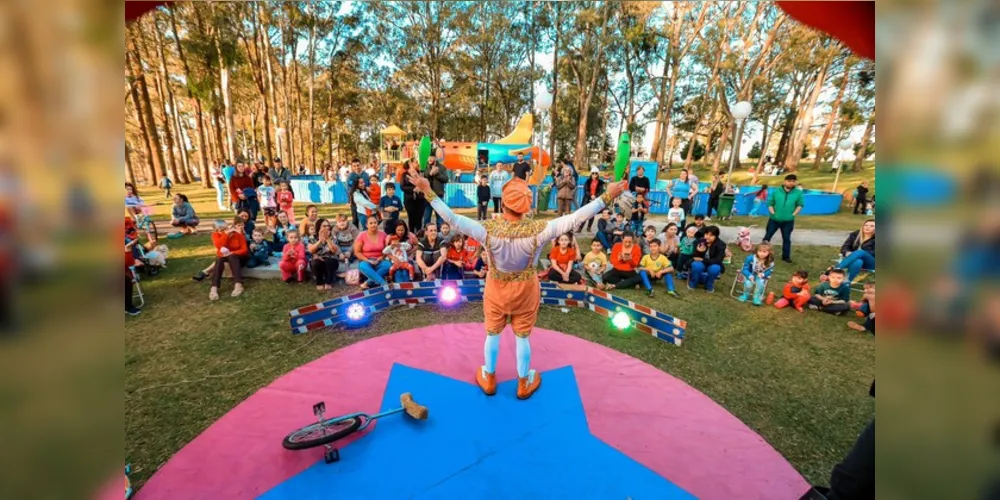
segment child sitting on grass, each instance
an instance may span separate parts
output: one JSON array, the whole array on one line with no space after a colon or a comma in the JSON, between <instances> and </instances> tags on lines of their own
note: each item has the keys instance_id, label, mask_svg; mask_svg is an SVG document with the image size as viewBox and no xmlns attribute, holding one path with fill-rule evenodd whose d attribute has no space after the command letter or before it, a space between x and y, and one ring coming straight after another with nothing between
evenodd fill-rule
<instances>
[{"instance_id":1,"label":"child sitting on grass","mask_svg":"<svg viewBox=\"0 0 1000 500\"><path fill-rule=\"evenodd\" d=\"M770 244L763 243L758 245L754 254L748 256L745 261L741 273L744 279L744 289L743 294L738 298L742 302L747 302L752 294L753 298L752 303L756 306L761 306L763 302L766 285L766 281L770 279L774 268L774 258Z\"/></svg>"},{"instance_id":2,"label":"child sitting on grass","mask_svg":"<svg viewBox=\"0 0 1000 500\"><path fill-rule=\"evenodd\" d=\"M410 282L414 274L414 267L409 263L408 256L408 252L411 246L409 242L401 242L399 237L394 234L388 237L386 246L383 251L383 255L387 256L392 264L388 275L397 283Z\"/></svg>"},{"instance_id":3,"label":"child sitting on grass","mask_svg":"<svg viewBox=\"0 0 1000 500\"><path fill-rule=\"evenodd\" d=\"M488 260L481 244L478 248L475 264L471 273L481 279L485 279L488 274L489 270Z\"/></svg>"},{"instance_id":4,"label":"child sitting on grass","mask_svg":"<svg viewBox=\"0 0 1000 500\"><path fill-rule=\"evenodd\" d=\"M656 237L656 228L651 225L647 226L643 232L643 237L639 241L640 249L643 255L646 255L650 253L650 244Z\"/></svg>"},{"instance_id":5,"label":"child sitting on grass","mask_svg":"<svg viewBox=\"0 0 1000 500\"><path fill-rule=\"evenodd\" d=\"M572 238L570 234L561 234L557 240L557 245L553 247L550 253L549 258L551 262L548 274L548 279L553 282L565 284L577 284L581 282L582 278L578 272L573 269L573 264L577 258L577 253L572 244Z\"/></svg>"},{"instance_id":6,"label":"child sitting on grass","mask_svg":"<svg viewBox=\"0 0 1000 500\"><path fill-rule=\"evenodd\" d=\"M305 248L300 236L298 229L293 228L286 231L287 242L282 251L281 261L279 266L282 276L282 280L287 283L291 283L294 281L301 283L305 281L305 272L307 265L307 257Z\"/></svg>"},{"instance_id":7,"label":"child sitting on grass","mask_svg":"<svg viewBox=\"0 0 1000 500\"><path fill-rule=\"evenodd\" d=\"M250 257L246 267L249 268L254 268L268 265L268 259L272 253L269 243L265 241L262 231L258 230L254 230L252 234L252 240L249 245Z\"/></svg>"},{"instance_id":8,"label":"child sitting on grass","mask_svg":"<svg viewBox=\"0 0 1000 500\"><path fill-rule=\"evenodd\" d=\"M667 294L677 298L678 296L675 290L673 276L674 270L666 256L660 253L661 243L658 239L654 239L649 243L650 253L642 258L640 262L639 274L643 284L650 298L654 297L654 291L651 282L663 279L666 285L667 290Z\"/></svg>"},{"instance_id":9,"label":"child sitting on grass","mask_svg":"<svg viewBox=\"0 0 1000 500\"><path fill-rule=\"evenodd\" d=\"M464 238L463 236L455 234L447 248L447 258L442 267L442 273L441 278L445 280L462 280L464 276L464 265L467 255ZM443 224L442 229L447 225Z\"/></svg>"},{"instance_id":10,"label":"child sitting on grass","mask_svg":"<svg viewBox=\"0 0 1000 500\"><path fill-rule=\"evenodd\" d=\"M844 269L832 269L828 275L828 281L819 284L814 291L814 295L810 299L808 303L810 309L815 310L819 310L831 314L840 315L850 310L850 285L846 282Z\"/></svg>"},{"instance_id":11,"label":"child sitting on grass","mask_svg":"<svg viewBox=\"0 0 1000 500\"><path fill-rule=\"evenodd\" d=\"M604 250L603 244L598 239L592 240L591 251L583 258L583 264L586 276L595 286L603 289L603 275L608 269L608 257Z\"/></svg>"},{"instance_id":12,"label":"child sitting on grass","mask_svg":"<svg viewBox=\"0 0 1000 500\"><path fill-rule=\"evenodd\" d=\"M865 318L863 325L851 320L847 325L850 329L860 332L868 332L875 335L875 287L874 283L864 283L864 295L862 300L855 309L859 317Z\"/></svg>"},{"instance_id":13,"label":"child sitting on grass","mask_svg":"<svg viewBox=\"0 0 1000 500\"><path fill-rule=\"evenodd\" d=\"M775 302L775 307L781 309L792 306L799 312L804 312L804 308L808 303L811 297L810 288L808 281L808 272L804 270L799 270L794 273L791 279L784 287L781 298Z\"/></svg>"}]
</instances>

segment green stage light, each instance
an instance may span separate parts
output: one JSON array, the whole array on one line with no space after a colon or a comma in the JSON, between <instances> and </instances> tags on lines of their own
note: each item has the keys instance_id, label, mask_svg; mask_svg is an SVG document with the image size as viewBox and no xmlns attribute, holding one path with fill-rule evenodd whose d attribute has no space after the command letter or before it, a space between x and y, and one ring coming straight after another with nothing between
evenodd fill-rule
<instances>
[{"instance_id":1,"label":"green stage light","mask_svg":"<svg viewBox=\"0 0 1000 500\"><path fill-rule=\"evenodd\" d=\"M630 318L626 313L619 311L613 315L612 320L613 326L619 330L624 330L632 326L632 322Z\"/></svg>"}]
</instances>

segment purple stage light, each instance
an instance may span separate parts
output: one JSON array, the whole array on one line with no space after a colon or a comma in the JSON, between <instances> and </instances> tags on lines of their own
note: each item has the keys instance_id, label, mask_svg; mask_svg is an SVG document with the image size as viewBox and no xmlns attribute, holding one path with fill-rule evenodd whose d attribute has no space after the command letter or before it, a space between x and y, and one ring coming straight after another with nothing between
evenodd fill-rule
<instances>
[{"instance_id":1,"label":"purple stage light","mask_svg":"<svg viewBox=\"0 0 1000 500\"><path fill-rule=\"evenodd\" d=\"M441 304L446 305L452 305L458 302L459 298L459 292L455 287L451 286L446 286L441 289L439 296L439 300Z\"/></svg>"}]
</instances>

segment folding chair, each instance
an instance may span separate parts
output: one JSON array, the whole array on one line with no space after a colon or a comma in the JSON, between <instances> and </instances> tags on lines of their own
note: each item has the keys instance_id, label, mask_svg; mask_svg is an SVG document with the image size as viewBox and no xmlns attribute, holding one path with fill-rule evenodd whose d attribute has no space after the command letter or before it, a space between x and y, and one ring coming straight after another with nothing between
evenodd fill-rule
<instances>
[{"instance_id":1,"label":"folding chair","mask_svg":"<svg viewBox=\"0 0 1000 500\"><path fill-rule=\"evenodd\" d=\"M136 307L141 308L144 306L144 294L141 287L139 274L137 272L134 266L129 268L133 285L133 301Z\"/></svg>"},{"instance_id":2,"label":"folding chair","mask_svg":"<svg viewBox=\"0 0 1000 500\"><path fill-rule=\"evenodd\" d=\"M737 272L731 289L730 296L734 298L737 298L743 294L743 285L746 278L745 277L742 272ZM760 294L764 297L766 297L768 287L770 279L766 279L764 282L764 291Z\"/></svg>"}]
</instances>

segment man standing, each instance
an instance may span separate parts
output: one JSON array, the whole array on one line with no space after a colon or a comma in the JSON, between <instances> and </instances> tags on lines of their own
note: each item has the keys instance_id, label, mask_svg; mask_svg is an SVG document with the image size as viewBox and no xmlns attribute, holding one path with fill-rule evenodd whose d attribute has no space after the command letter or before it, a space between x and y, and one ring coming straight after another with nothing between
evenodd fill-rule
<instances>
[{"instance_id":1,"label":"man standing","mask_svg":"<svg viewBox=\"0 0 1000 500\"><path fill-rule=\"evenodd\" d=\"M291 178L291 171L287 168L283 166L280 158L274 158L274 166L269 171L269 175L271 178L274 185L279 185L283 182L287 182L290 186Z\"/></svg>"},{"instance_id":2,"label":"man standing","mask_svg":"<svg viewBox=\"0 0 1000 500\"><path fill-rule=\"evenodd\" d=\"M489 174L488 183L491 191L491 195L494 207L494 214L501 214L502 191L504 187L511 179L510 173L503 169L503 164L497 161L494 166L494 170Z\"/></svg>"},{"instance_id":3,"label":"man standing","mask_svg":"<svg viewBox=\"0 0 1000 500\"><path fill-rule=\"evenodd\" d=\"M794 230L795 218L801 211L804 206L804 197L801 189L797 187L798 180L796 175L790 174L785 177L782 188L772 191L768 200L768 207L770 214L764 239L764 243L769 243L774 234L780 230L782 237L782 260L787 263L791 263L791 234Z\"/></svg>"},{"instance_id":4,"label":"man standing","mask_svg":"<svg viewBox=\"0 0 1000 500\"><path fill-rule=\"evenodd\" d=\"M855 205L853 211L855 215L859 214L865 215L866 211L865 209L868 201L869 190L867 181L863 181L857 189L857 194L855 198Z\"/></svg>"},{"instance_id":5,"label":"man standing","mask_svg":"<svg viewBox=\"0 0 1000 500\"><path fill-rule=\"evenodd\" d=\"M360 228L357 207L353 200L353 194L359 178L365 179L366 188L370 182L370 177L366 175L362 170L361 164L359 158L353 158L351 165L351 173L348 175L346 187L348 200L349 200L352 217L352 221L355 226Z\"/></svg>"},{"instance_id":6,"label":"man standing","mask_svg":"<svg viewBox=\"0 0 1000 500\"><path fill-rule=\"evenodd\" d=\"M475 379L485 394L491 396L496 394L497 384L495 373L500 344L500 335L509 322L516 337L516 353L518 380L517 397L522 400L530 398L541 386L541 375L530 369L531 353L529 338L537 320L541 299L536 267L542 249L554 238L569 231L610 204L626 187L624 181L611 185L603 196L571 215L548 222L524 218L532 206L532 193L524 180L516 179L506 184L503 194L504 213L502 218L479 223L466 217L456 215L434 192L429 181L411 174L410 178L416 189L424 194L438 214L453 226L455 231L483 243L483 251L489 258L490 266L483 297L486 337L484 352L485 364L475 370Z\"/></svg>"},{"instance_id":7,"label":"man standing","mask_svg":"<svg viewBox=\"0 0 1000 500\"><path fill-rule=\"evenodd\" d=\"M642 194L648 197L648 194L650 190L650 180L644 174L645 172L644 167L639 166L636 172L636 176L631 179L629 183L629 190L637 195Z\"/></svg>"},{"instance_id":8,"label":"man standing","mask_svg":"<svg viewBox=\"0 0 1000 500\"><path fill-rule=\"evenodd\" d=\"M438 198L444 198L445 194L445 186L449 181L447 169L439 164L436 158L430 157L425 176L428 180L432 190ZM425 209L423 221L424 226L430 224L434 210L432 206L428 202ZM442 222L442 218L439 213L437 216L437 225L440 229ZM432 198L428 197L425 199L429 200Z\"/></svg>"},{"instance_id":9,"label":"man standing","mask_svg":"<svg viewBox=\"0 0 1000 500\"><path fill-rule=\"evenodd\" d=\"M532 169L531 164L524 160L524 153L517 153L517 161L513 167L514 177L527 181Z\"/></svg>"}]
</instances>

